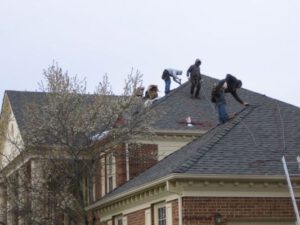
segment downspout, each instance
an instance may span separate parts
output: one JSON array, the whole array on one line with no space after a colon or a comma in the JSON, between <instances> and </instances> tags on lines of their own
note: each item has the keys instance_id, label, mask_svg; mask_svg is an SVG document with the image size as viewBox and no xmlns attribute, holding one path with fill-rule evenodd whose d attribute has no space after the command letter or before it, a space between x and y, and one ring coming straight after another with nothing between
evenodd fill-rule
<instances>
[{"instance_id":1,"label":"downspout","mask_svg":"<svg viewBox=\"0 0 300 225\"><path fill-rule=\"evenodd\" d=\"M179 195L178 198L178 207L179 215L178 213L179 221L179 225L182 225L183 224L182 209L182 195Z\"/></svg>"},{"instance_id":2,"label":"downspout","mask_svg":"<svg viewBox=\"0 0 300 225\"><path fill-rule=\"evenodd\" d=\"M126 143L125 146L125 154L126 168L126 181L129 181L130 177L129 164L129 154L128 143Z\"/></svg>"},{"instance_id":3,"label":"downspout","mask_svg":"<svg viewBox=\"0 0 300 225\"><path fill-rule=\"evenodd\" d=\"M177 194L178 196L178 215L179 225L183 225L182 207L182 193L174 192L170 191L170 186L169 181L166 181L166 186L167 192Z\"/></svg>"}]
</instances>

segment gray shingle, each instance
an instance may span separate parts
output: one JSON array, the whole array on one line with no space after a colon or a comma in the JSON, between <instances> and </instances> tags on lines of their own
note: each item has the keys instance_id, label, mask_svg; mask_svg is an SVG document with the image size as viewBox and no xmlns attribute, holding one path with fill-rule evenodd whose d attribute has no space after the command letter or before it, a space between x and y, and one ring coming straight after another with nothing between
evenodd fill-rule
<instances>
[{"instance_id":1,"label":"gray shingle","mask_svg":"<svg viewBox=\"0 0 300 225\"><path fill-rule=\"evenodd\" d=\"M173 173L206 175L214 174L225 175L283 175L281 160L283 153L290 160L294 159L300 152L300 108L247 90L241 90L241 98L252 105L241 110L236 117L223 125L219 125L213 128L200 138L188 144L162 160L139 176L131 180L103 198L106 199L125 192L129 190L154 181L160 179ZM176 121L176 110L180 110L179 115L182 111L190 109L187 107L173 108L169 105L168 100L173 98L183 102L183 100L187 101L188 85L186 84L181 89L175 92L160 103L163 109L168 111L167 115L171 117ZM228 102L229 111L235 111L239 107L231 98ZM212 109L200 101L198 107L205 112L205 107L208 107L207 112ZM165 116L159 122L167 127L175 128L174 124L163 123ZM208 118L213 119L211 113ZM193 108L195 113L198 110Z\"/></svg>"}]
</instances>

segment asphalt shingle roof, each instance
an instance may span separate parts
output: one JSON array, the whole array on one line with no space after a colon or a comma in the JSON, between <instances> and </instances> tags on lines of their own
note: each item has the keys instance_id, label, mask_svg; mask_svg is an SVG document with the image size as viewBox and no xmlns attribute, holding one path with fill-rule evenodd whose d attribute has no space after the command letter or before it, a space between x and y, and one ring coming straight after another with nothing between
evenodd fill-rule
<instances>
[{"instance_id":1,"label":"asphalt shingle roof","mask_svg":"<svg viewBox=\"0 0 300 225\"><path fill-rule=\"evenodd\" d=\"M211 129L201 137L171 154L137 177L132 179L103 198L102 200L109 198L162 178L174 173L202 175L284 175L281 160L283 154L289 160L295 160L296 156L300 154L300 108L247 90L241 90L241 98L252 105L244 108L233 119L222 125L219 125ZM173 93L173 99L183 99L186 97L180 96L174 96L186 94L186 86L182 90ZM231 111L236 109L235 103L228 101L228 107ZM208 107L206 102L202 104L201 99L198 103L201 109ZM175 107L174 114L176 110L182 111L185 107ZM169 105L169 104L166 99L164 104Z\"/></svg>"},{"instance_id":2,"label":"asphalt shingle roof","mask_svg":"<svg viewBox=\"0 0 300 225\"><path fill-rule=\"evenodd\" d=\"M236 117L223 125L217 125L217 118L214 107L210 100L210 94L213 84L218 81L204 75L200 99L190 99L189 94L190 84L187 82L156 102L152 106L158 113L157 119L153 124L154 128L159 129L181 130L185 129L206 130L211 128L208 132L198 139L188 144L179 150L171 154L137 177L131 180L104 197L104 199L123 193L129 190L154 181L174 173L208 175L212 174L227 175L283 175L281 158L284 153L288 159L294 159L300 152L300 108L245 89L239 90L239 95L245 101L252 105L245 108L235 101L230 94L226 95L229 112L239 112ZM21 92L7 91L8 96L19 125L22 125L22 107L28 102L34 100L42 104L43 99L38 92ZM197 125L191 128L182 122L186 116L191 116L193 121L197 121Z\"/></svg>"},{"instance_id":3,"label":"asphalt shingle roof","mask_svg":"<svg viewBox=\"0 0 300 225\"><path fill-rule=\"evenodd\" d=\"M212 87L217 81L216 79L203 75L203 81L200 93L200 99L191 99L189 94L190 90L190 84L188 81L174 90L168 95L161 98L152 105L152 108L156 110L157 114L152 126L156 129L171 130L207 130L215 126L218 122L214 106L210 101L210 96ZM34 103L38 105L43 105L46 101L46 92L14 91L6 91L14 113L21 131L21 133L25 123L24 118L25 107L30 103ZM229 106L231 107L228 108L229 113L238 112L244 107L235 101L230 94L225 96ZM242 89L238 91L240 96L243 100L250 102L258 96L262 96L262 95ZM186 126L185 118L190 116L195 125L191 128ZM86 96L92 96L91 94Z\"/></svg>"},{"instance_id":4,"label":"asphalt shingle roof","mask_svg":"<svg viewBox=\"0 0 300 225\"><path fill-rule=\"evenodd\" d=\"M214 105L211 101L210 102L212 86L218 82L216 79L203 75L202 87L200 93L200 99L190 99L190 82L185 83L174 90L168 95L162 98L153 105L153 108L157 110L158 117L153 125L155 129L176 130L207 130L217 125L218 121ZM228 113L238 112L244 107L234 99L230 94L226 94L226 100L230 106L228 109ZM262 95L257 93L251 92L241 88L238 93L242 100L252 102L253 99ZM192 122L196 122L196 125L192 127L186 127L185 118L190 116L192 118Z\"/></svg>"},{"instance_id":5,"label":"asphalt shingle roof","mask_svg":"<svg viewBox=\"0 0 300 225\"><path fill-rule=\"evenodd\" d=\"M7 90L5 92L8 98L13 112L20 130L21 134L24 133L25 125L26 123L25 116L27 109L26 107L30 104L34 103L38 105L44 105L46 98L46 93L44 92L39 92L21 91L17 91Z\"/></svg>"}]
</instances>

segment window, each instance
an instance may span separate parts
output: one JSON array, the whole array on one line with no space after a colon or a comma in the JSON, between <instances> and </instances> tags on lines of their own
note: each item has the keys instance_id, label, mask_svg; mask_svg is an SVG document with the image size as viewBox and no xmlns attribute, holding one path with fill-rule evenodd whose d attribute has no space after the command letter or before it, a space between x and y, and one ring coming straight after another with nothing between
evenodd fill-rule
<instances>
[{"instance_id":1,"label":"window","mask_svg":"<svg viewBox=\"0 0 300 225\"><path fill-rule=\"evenodd\" d=\"M154 225L165 225L167 224L166 213L166 207L165 203L161 203L154 205Z\"/></svg>"},{"instance_id":2,"label":"window","mask_svg":"<svg viewBox=\"0 0 300 225\"><path fill-rule=\"evenodd\" d=\"M159 207L158 210L158 225L166 225L166 208L164 205L163 207Z\"/></svg>"},{"instance_id":3,"label":"window","mask_svg":"<svg viewBox=\"0 0 300 225\"><path fill-rule=\"evenodd\" d=\"M113 183L114 181L114 167L113 169L114 165L114 159L112 154L110 154L107 159L107 189L108 193L112 191L114 187Z\"/></svg>"},{"instance_id":4,"label":"window","mask_svg":"<svg viewBox=\"0 0 300 225\"><path fill-rule=\"evenodd\" d=\"M121 218L117 220L117 225L123 225L123 223L122 218Z\"/></svg>"},{"instance_id":5,"label":"window","mask_svg":"<svg viewBox=\"0 0 300 225\"><path fill-rule=\"evenodd\" d=\"M173 224L172 213L172 203L160 202L162 203L155 204L153 207L153 211L154 215L153 214L154 225L171 225Z\"/></svg>"},{"instance_id":6,"label":"window","mask_svg":"<svg viewBox=\"0 0 300 225\"><path fill-rule=\"evenodd\" d=\"M114 225L123 225L123 217L121 214L120 216L116 216L114 219Z\"/></svg>"},{"instance_id":7,"label":"window","mask_svg":"<svg viewBox=\"0 0 300 225\"><path fill-rule=\"evenodd\" d=\"M108 192L111 192L113 189L113 178L114 177L110 176L108 178Z\"/></svg>"}]
</instances>

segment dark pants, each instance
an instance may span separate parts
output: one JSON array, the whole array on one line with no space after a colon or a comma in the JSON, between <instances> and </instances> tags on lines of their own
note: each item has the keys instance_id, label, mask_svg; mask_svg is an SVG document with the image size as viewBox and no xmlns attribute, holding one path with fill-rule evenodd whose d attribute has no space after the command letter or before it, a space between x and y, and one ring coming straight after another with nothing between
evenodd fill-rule
<instances>
[{"instance_id":1,"label":"dark pants","mask_svg":"<svg viewBox=\"0 0 300 225\"><path fill-rule=\"evenodd\" d=\"M190 92L191 96L195 96L197 98L199 97L199 93L201 88L201 80L191 80L191 88ZM194 90L196 87L196 91L194 95Z\"/></svg>"},{"instance_id":2,"label":"dark pants","mask_svg":"<svg viewBox=\"0 0 300 225\"><path fill-rule=\"evenodd\" d=\"M225 123L229 118L226 108L226 103L220 103L222 104L218 104L216 105L218 112L219 118L219 122L221 123Z\"/></svg>"}]
</instances>

